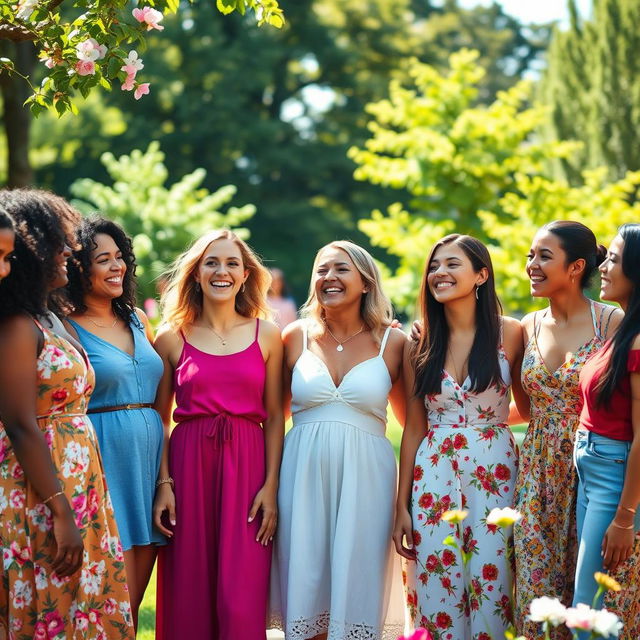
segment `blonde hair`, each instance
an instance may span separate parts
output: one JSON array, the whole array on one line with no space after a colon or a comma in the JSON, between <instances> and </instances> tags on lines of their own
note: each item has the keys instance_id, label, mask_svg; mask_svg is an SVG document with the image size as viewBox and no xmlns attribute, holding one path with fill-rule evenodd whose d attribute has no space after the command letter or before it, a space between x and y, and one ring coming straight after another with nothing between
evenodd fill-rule
<instances>
[{"instance_id":1,"label":"blonde hair","mask_svg":"<svg viewBox=\"0 0 640 640\"><path fill-rule=\"evenodd\" d=\"M196 239L188 249L177 258L167 274L168 284L161 297L161 304L163 321L167 323L176 331L194 323L200 317L203 308L202 291L197 285L195 275L204 254L211 243L223 239L232 241L239 247L244 267L249 272L243 288L236 294L235 309L240 315L250 318L270 319L271 313L266 300L266 295L271 283L271 275L251 248L232 231L224 229L210 232Z\"/></svg>"},{"instance_id":2,"label":"blonde hair","mask_svg":"<svg viewBox=\"0 0 640 640\"><path fill-rule=\"evenodd\" d=\"M349 256L362 278L367 290L361 297L360 315L366 326L371 332L376 342L380 343L384 330L392 322L393 314L391 302L382 290L381 277L380 272L372 256L363 248L349 241L342 240L332 242L324 246L317 252L312 269L312 279L310 284L308 298L301 309L301 317L310 321L310 331L312 335L319 335L325 330L324 311L316 295L313 275L317 270L320 257L324 250L331 248L342 250Z\"/></svg>"}]
</instances>

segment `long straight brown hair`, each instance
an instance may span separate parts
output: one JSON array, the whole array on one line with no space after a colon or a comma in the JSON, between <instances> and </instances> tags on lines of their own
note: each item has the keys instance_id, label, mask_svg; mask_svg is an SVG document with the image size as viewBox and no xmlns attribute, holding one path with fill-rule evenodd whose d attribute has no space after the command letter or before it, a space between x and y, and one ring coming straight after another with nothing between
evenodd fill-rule
<instances>
[{"instance_id":1,"label":"long straight brown hair","mask_svg":"<svg viewBox=\"0 0 640 640\"><path fill-rule=\"evenodd\" d=\"M488 249L482 242L472 236L456 234L449 234L434 245L427 259L423 275L419 299L419 306L423 332L414 354L415 378L414 391L417 397L441 392L442 378L450 338L450 334L444 311L444 305L436 300L431 293L428 283L429 268L436 251L443 246L454 244L458 245L469 259L476 274L483 268L488 269L488 279L477 290L476 317L476 333L469 357L468 370L471 385L469 390L476 392L484 391L490 386L501 382L502 378L499 361L499 351L501 336L501 322L502 308L496 293L493 267Z\"/></svg>"}]
</instances>

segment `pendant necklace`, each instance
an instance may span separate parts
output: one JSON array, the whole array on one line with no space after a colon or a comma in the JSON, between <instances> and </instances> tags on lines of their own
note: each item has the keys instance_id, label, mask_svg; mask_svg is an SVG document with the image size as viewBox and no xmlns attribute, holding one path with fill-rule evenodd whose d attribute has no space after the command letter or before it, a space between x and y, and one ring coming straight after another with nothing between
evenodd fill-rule
<instances>
[{"instance_id":1,"label":"pendant necklace","mask_svg":"<svg viewBox=\"0 0 640 640\"><path fill-rule=\"evenodd\" d=\"M220 341L223 347L225 347L227 343L226 339L223 338L218 332L214 330L211 326L207 325L207 326L214 334Z\"/></svg>"},{"instance_id":2,"label":"pendant necklace","mask_svg":"<svg viewBox=\"0 0 640 640\"><path fill-rule=\"evenodd\" d=\"M96 322L89 316L85 316L91 323L100 328L114 328L118 321L118 316L116 316L112 324L110 325L106 325L100 324Z\"/></svg>"},{"instance_id":3,"label":"pendant necklace","mask_svg":"<svg viewBox=\"0 0 640 640\"><path fill-rule=\"evenodd\" d=\"M343 345L350 340L361 333L364 329L364 323L359 330L350 336L345 339L341 341L332 333L327 323L325 321L325 326L330 336L338 343L336 349L338 352L342 352L344 349Z\"/></svg>"}]
</instances>

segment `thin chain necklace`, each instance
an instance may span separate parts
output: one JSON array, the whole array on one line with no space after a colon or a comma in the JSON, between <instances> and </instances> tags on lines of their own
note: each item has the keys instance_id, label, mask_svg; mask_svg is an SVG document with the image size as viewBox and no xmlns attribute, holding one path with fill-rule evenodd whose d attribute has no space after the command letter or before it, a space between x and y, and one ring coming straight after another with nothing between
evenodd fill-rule
<instances>
[{"instance_id":1,"label":"thin chain necklace","mask_svg":"<svg viewBox=\"0 0 640 640\"><path fill-rule=\"evenodd\" d=\"M359 330L350 336L345 339L341 341L332 333L328 325L325 320L325 326L330 336L338 343L336 349L338 352L342 352L344 349L343 345L350 340L361 333L364 329L364 323Z\"/></svg>"},{"instance_id":2,"label":"thin chain necklace","mask_svg":"<svg viewBox=\"0 0 640 640\"><path fill-rule=\"evenodd\" d=\"M96 322L89 316L85 316L91 323L100 328L114 328L118 321L119 320L118 316L115 316L113 323L110 325L106 325L100 324Z\"/></svg>"},{"instance_id":3,"label":"thin chain necklace","mask_svg":"<svg viewBox=\"0 0 640 640\"><path fill-rule=\"evenodd\" d=\"M451 364L452 364L455 376L455 382L459 385L464 384L465 380L460 380L460 374L457 369L456 364L450 345L448 345L448 351L451 358ZM465 359L462 364L462 371L469 360L469 354Z\"/></svg>"},{"instance_id":4,"label":"thin chain necklace","mask_svg":"<svg viewBox=\"0 0 640 640\"><path fill-rule=\"evenodd\" d=\"M216 331L210 324L206 323L205 326L207 328L219 339L224 348L227 344L227 338L225 338ZM235 325L231 327L229 331L232 331L238 325Z\"/></svg>"}]
</instances>

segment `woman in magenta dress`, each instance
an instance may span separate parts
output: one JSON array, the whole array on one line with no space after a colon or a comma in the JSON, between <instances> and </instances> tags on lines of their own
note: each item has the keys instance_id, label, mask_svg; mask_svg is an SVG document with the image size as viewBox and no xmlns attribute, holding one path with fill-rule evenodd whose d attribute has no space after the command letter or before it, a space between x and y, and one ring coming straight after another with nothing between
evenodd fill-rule
<instances>
[{"instance_id":1,"label":"woman in magenta dress","mask_svg":"<svg viewBox=\"0 0 640 640\"><path fill-rule=\"evenodd\" d=\"M160 640L266 640L266 613L272 538L276 528L278 476L284 428L281 394L282 345L278 328L262 319L267 315L266 295L271 277L249 247L229 230L203 235L178 259L162 302L165 324L160 330L155 344L166 366L156 400L167 434L153 515L157 525L171 539L159 556L156 638ZM176 407L172 417L177 424L168 438L174 394Z\"/></svg>"}]
</instances>

